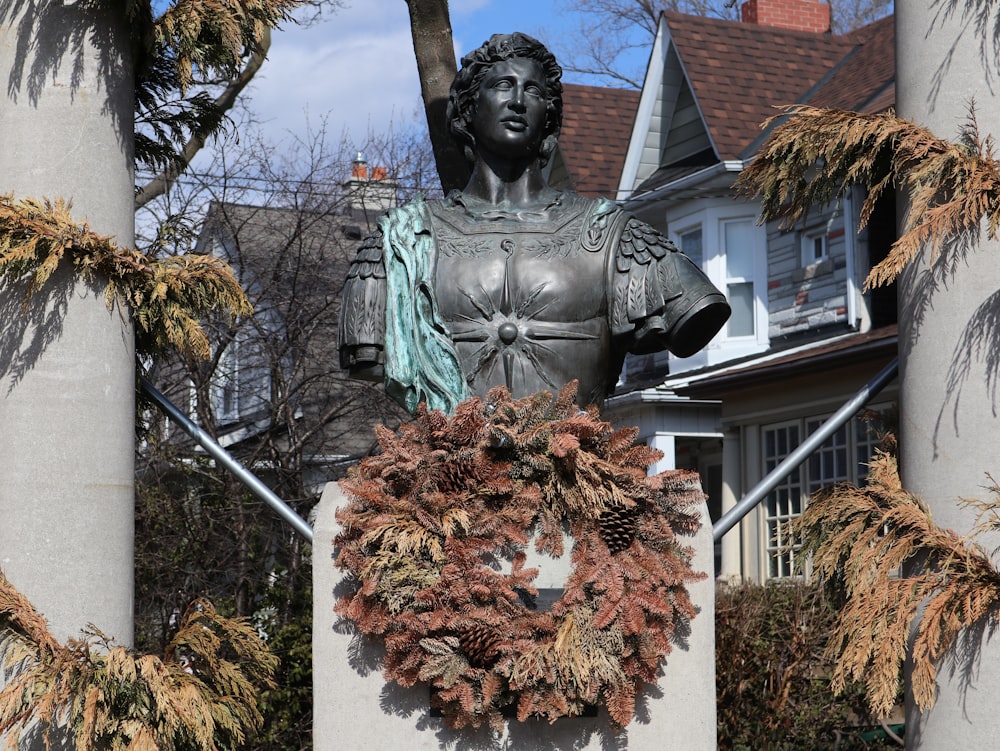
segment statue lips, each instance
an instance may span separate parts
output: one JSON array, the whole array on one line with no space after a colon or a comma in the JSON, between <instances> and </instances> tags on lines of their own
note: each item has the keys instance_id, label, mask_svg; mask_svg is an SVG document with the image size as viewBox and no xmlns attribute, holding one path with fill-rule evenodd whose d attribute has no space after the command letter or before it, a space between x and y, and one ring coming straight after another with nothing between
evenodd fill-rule
<instances>
[{"instance_id":1,"label":"statue lips","mask_svg":"<svg viewBox=\"0 0 1000 751\"><path fill-rule=\"evenodd\" d=\"M527 130L529 126L526 118L518 115L511 116L501 119L501 123L507 126L507 129L518 132L523 132Z\"/></svg>"}]
</instances>

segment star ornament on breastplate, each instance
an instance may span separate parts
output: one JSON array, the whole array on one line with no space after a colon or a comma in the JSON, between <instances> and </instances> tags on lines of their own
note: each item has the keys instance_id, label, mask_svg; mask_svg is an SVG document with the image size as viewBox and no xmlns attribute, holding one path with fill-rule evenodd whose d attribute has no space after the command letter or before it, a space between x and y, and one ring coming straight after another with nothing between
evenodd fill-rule
<instances>
[{"instance_id":1,"label":"star ornament on breastplate","mask_svg":"<svg viewBox=\"0 0 1000 751\"><path fill-rule=\"evenodd\" d=\"M500 302L496 304L489 293L481 287L474 290L460 288L461 292L481 315L481 320L466 316L452 323L452 338L457 343L480 343L474 354L468 376L472 379L490 371L500 362L503 369L504 385L513 390L515 363L519 357L524 358L553 390L561 387L547 377L543 361L559 355L546 343L570 340L589 340L597 338L595 334L581 330L573 323L551 322L538 319L552 303L541 298L548 285L545 281L525 290L511 289L511 266L517 252L517 242L512 238L506 238L500 242L501 249L507 254Z\"/></svg>"}]
</instances>

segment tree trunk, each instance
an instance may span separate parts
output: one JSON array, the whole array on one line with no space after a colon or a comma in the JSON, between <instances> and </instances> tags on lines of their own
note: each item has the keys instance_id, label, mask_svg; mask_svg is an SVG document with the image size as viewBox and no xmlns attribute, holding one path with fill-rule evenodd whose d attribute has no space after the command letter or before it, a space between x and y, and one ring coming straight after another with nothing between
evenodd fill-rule
<instances>
[{"instance_id":1,"label":"tree trunk","mask_svg":"<svg viewBox=\"0 0 1000 751\"><path fill-rule=\"evenodd\" d=\"M447 0L406 0L410 15L412 36L428 127L438 173L444 192L464 188L471 174L471 164L467 162L461 149L450 135L445 117L450 86L457 69Z\"/></svg>"},{"instance_id":2,"label":"tree trunk","mask_svg":"<svg viewBox=\"0 0 1000 751\"><path fill-rule=\"evenodd\" d=\"M987 498L990 475L1000 477L1000 462L994 441L998 430L996 382L1000 341L996 315L1000 314L1000 273L996 261L1000 244L982 237L946 250L932 270L925 263L907 270L899 284L901 381L900 386L900 463L903 485L928 503L936 523L965 535L975 523L975 510L960 506L961 498ZM913 0L896 5L897 108L900 115L930 128L941 137L954 138L974 98L977 118L984 131L994 130L1000 119L1000 99L990 82L997 75L995 54L983 54L976 24L964 15L976 12L979 2L962 4L951 14L942 12L938 0ZM1000 644L971 628L943 664L938 675L939 697L932 711L920 714L907 695L906 742L908 749L948 751L958 748L992 748L995 744L995 699L1000 691ZM985 548L994 550L998 539L986 539ZM985 50L993 51L992 31Z\"/></svg>"},{"instance_id":3,"label":"tree trunk","mask_svg":"<svg viewBox=\"0 0 1000 751\"><path fill-rule=\"evenodd\" d=\"M10 579L47 618L56 637L77 636L89 623L126 645L132 640L133 559L134 353L129 312L105 307L101 280L81 281L67 265L23 309L24 285L0 283L0 565ZM0 3L0 134L0 191L17 197L62 198L72 201L74 218L128 246L133 244L133 78L124 2L78 3L44 0L37 3Z\"/></svg>"}]
</instances>

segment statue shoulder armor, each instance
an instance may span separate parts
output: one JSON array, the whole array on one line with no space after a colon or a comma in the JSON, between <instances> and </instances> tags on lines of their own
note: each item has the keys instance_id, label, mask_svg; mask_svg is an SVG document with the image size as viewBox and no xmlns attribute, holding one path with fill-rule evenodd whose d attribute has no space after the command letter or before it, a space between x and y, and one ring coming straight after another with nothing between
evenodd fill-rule
<instances>
[{"instance_id":1,"label":"statue shoulder armor","mask_svg":"<svg viewBox=\"0 0 1000 751\"><path fill-rule=\"evenodd\" d=\"M363 240L354 258L351 262L348 270L347 279L366 279L371 278L384 279L385 275L383 252L383 240L384 236L381 226L379 226Z\"/></svg>"},{"instance_id":2,"label":"statue shoulder armor","mask_svg":"<svg viewBox=\"0 0 1000 751\"><path fill-rule=\"evenodd\" d=\"M729 316L729 307L721 293L711 283L700 268L679 250L671 241L650 225L626 213L616 249L614 266L609 285L609 305L612 332L630 352L641 354L667 348L679 356L688 356L707 344Z\"/></svg>"},{"instance_id":3,"label":"statue shoulder armor","mask_svg":"<svg viewBox=\"0 0 1000 751\"><path fill-rule=\"evenodd\" d=\"M620 232L615 249L614 266L609 284L612 331L616 336L631 335L652 317L661 315L671 300L681 296L682 290L676 269L677 257L683 258L674 244L650 225L622 211Z\"/></svg>"},{"instance_id":4,"label":"statue shoulder armor","mask_svg":"<svg viewBox=\"0 0 1000 751\"><path fill-rule=\"evenodd\" d=\"M616 256L616 268L619 273L628 273L634 263L645 266L656 261L660 261L669 254L678 252L677 246L650 225L630 215L626 215L626 220L619 241Z\"/></svg>"},{"instance_id":5,"label":"statue shoulder armor","mask_svg":"<svg viewBox=\"0 0 1000 751\"><path fill-rule=\"evenodd\" d=\"M381 225L363 240L356 255L350 263L342 292L341 299L338 343L341 367L349 370L357 377L372 380L380 380L383 355L385 323L386 277L383 251L384 236Z\"/></svg>"}]
</instances>

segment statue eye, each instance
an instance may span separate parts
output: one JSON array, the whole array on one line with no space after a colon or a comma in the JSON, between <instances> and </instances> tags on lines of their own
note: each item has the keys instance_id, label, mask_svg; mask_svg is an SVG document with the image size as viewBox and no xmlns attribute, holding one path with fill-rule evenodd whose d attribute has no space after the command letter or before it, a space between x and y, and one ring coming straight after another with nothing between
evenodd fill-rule
<instances>
[{"instance_id":1,"label":"statue eye","mask_svg":"<svg viewBox=\"0 0 1000 751\"><path fill-rule=\"evenodd\" d=\"M510 90L512 88L512 84L509 80L505 79L500 79L493 84L493 88L497 90L506 91Z\"/></svg>"},{"instance_id":2,"label":"statue eye","mask_svg":"<svg viewBox=\"0 0 1000 751\"><path fill-rule=\"evenodd\" d=\"M525 92L538 97L544 96L544 92L540 86L533 84L531 84L525 87Z\"/></svg>"}]
</instances>

